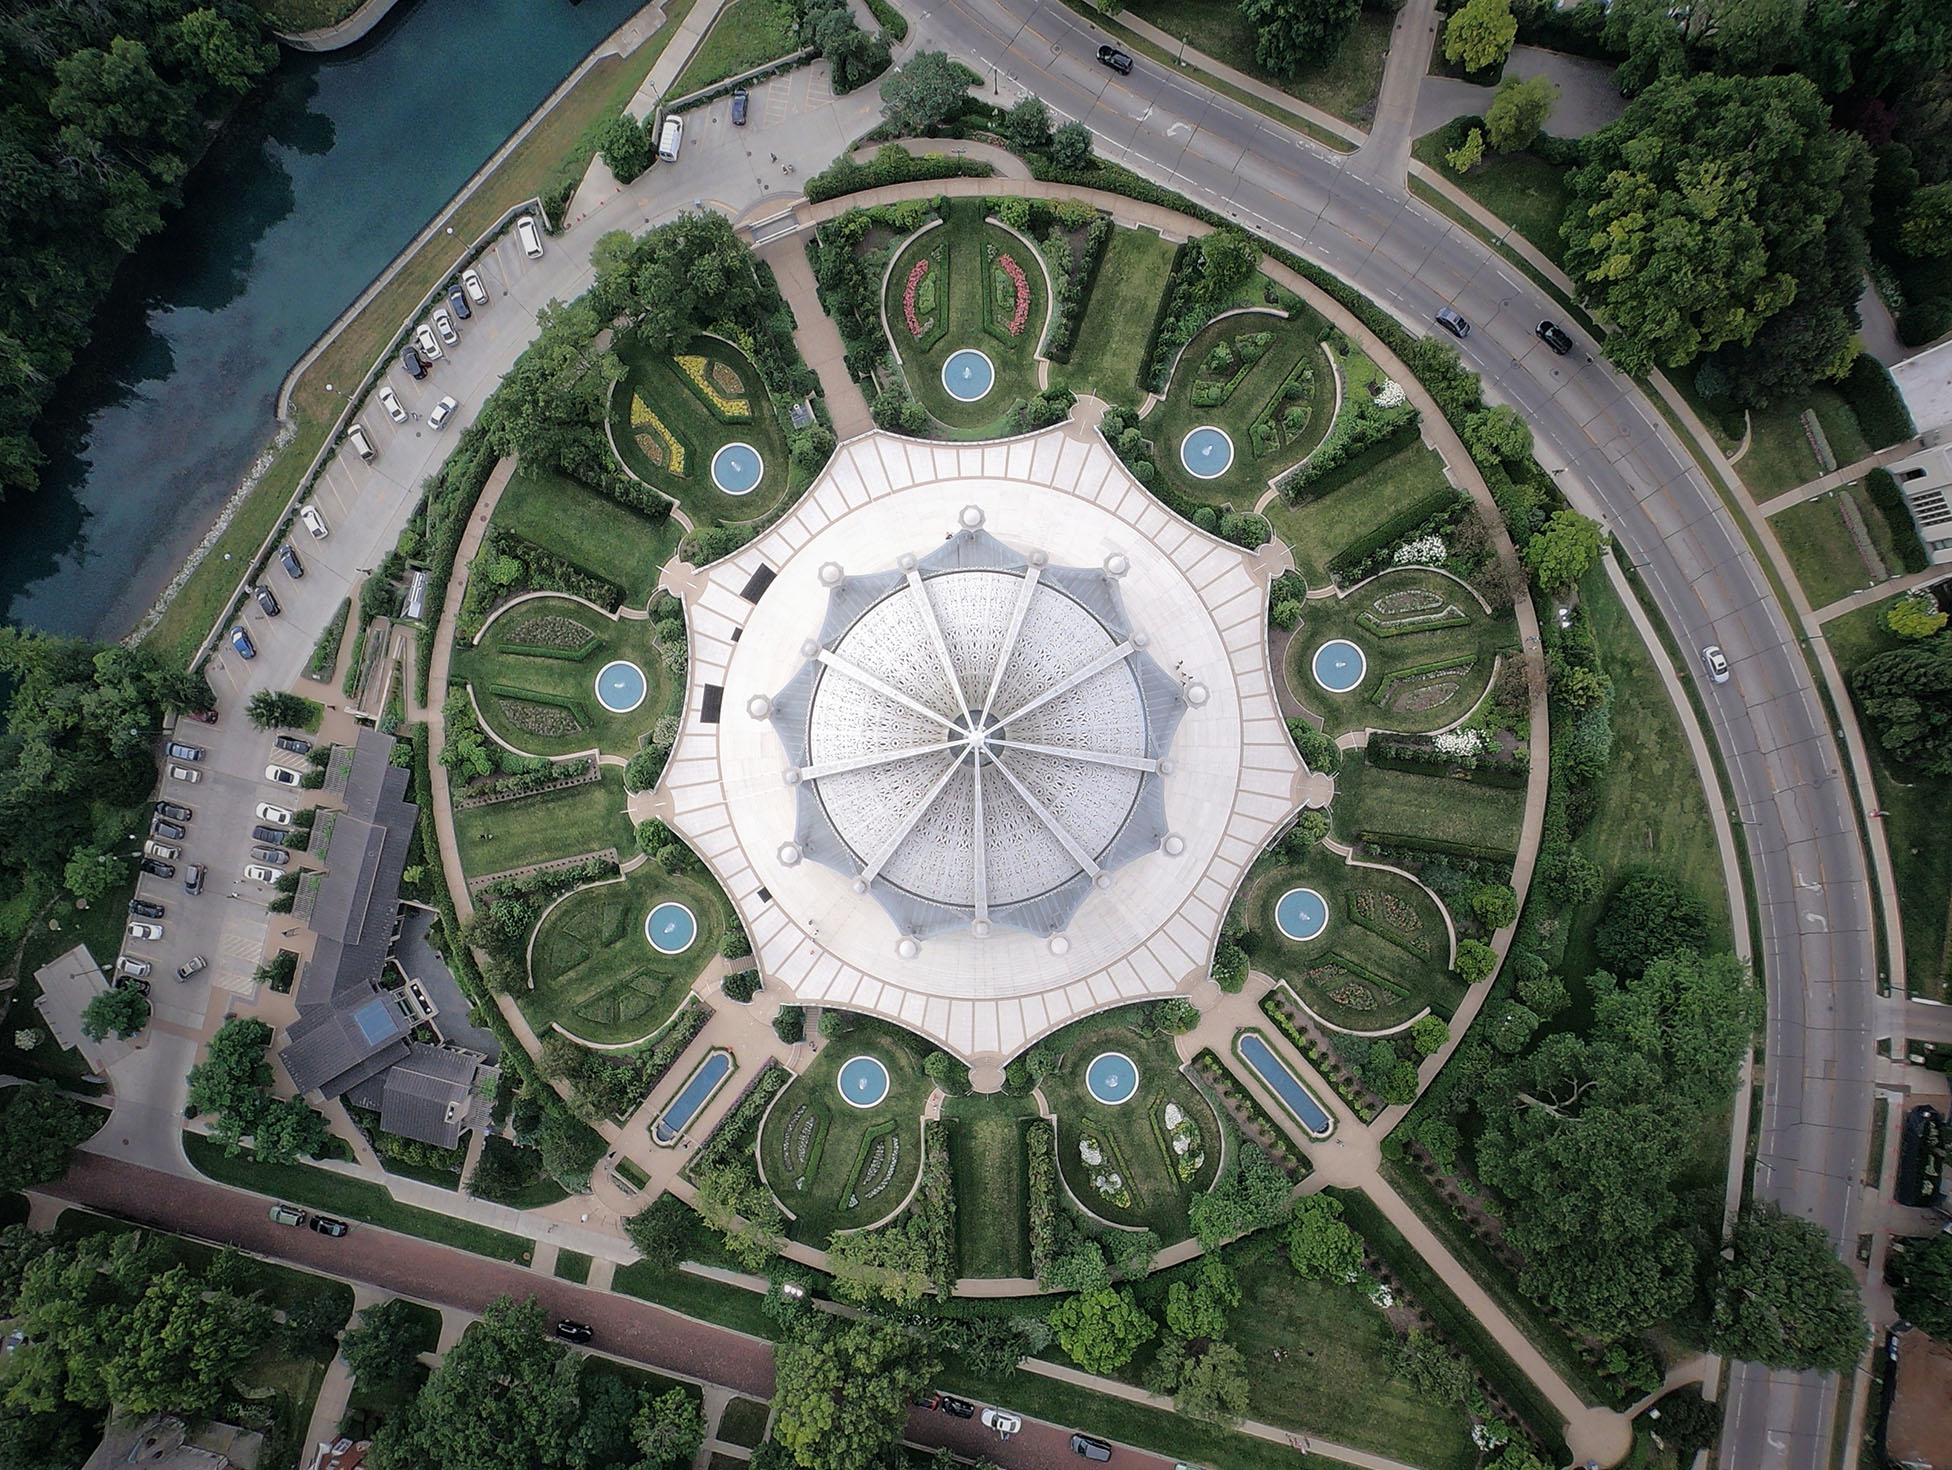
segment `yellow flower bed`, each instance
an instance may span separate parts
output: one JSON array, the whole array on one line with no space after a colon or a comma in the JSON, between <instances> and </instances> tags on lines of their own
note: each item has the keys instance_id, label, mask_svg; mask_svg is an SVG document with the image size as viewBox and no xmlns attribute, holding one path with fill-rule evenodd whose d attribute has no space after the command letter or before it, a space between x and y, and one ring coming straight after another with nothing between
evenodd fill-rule
<instances>
[{"instance_id":1,"label":"yellow flower bed","mask_svg":"<svg viewBox=\"0 0 1952 1470\"><path fill-rule=\"evenodd\" d=\"M641 394L634 394L631 409L632 430L647 430L636 434L637 443L652 463L680 476L685 473L685 451L683 446L642 399Z\"/></svg>"},{"instance_id":2,"label":"yellow flower bed","mask_svg":"<svg viewBox=\"0 0 1952 1470\"><path fill-rule=\"evenodd\" d=\"M743 397L730 397L719 391L709 377L707 359L699 355L680 355L674 359L693 385L722 417L743 419L751 416L750 400Z\"/></svg>"}]
</instances>

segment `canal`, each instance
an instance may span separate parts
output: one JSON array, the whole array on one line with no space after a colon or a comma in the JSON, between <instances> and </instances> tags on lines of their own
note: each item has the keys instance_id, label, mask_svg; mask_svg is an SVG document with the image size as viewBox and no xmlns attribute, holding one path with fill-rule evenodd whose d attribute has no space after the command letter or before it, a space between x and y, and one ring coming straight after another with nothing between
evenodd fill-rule
<instances>
[{"instance_id":1,"label":"canal","mask_svg":"<svg viewBox=\"0 0 1952 1470\"><path fill-rule=\"evenodd\" d=\"M138 621L275 433L274 394L295 360L575 66L639 6L635 0L405 0L371 37L345 51L322 56L287 53L268 84L240 110L190 180L183 209L124 263L80 365L52 406L42 489L0 501L0 617L61 633L116 639Z\"/></svg>"}]
</instances>

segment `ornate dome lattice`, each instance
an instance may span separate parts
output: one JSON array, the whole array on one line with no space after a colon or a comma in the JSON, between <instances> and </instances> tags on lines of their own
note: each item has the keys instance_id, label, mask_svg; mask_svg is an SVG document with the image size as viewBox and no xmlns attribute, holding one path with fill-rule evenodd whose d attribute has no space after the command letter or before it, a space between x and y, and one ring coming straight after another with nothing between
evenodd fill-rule
<instances>
[{"instance_id":1,"label":"ornate dome lattice","mask_svg":"<svg viewBox=\"0 0 1952 1470\"><path fill-rule=\"evenodd\" d=\"M793 850L840 872L878 900L903 934L919 938L963 927L980 937L999 925L1046 937L1063 930L1088 893L1118 867L1158 847L1167 835L1162 783L1172 736L1187 706L1178 683L1156 664L1129 627L1116 584L1124 559L1109 557L1105 569L1052 566L1041 552L1023 556L984 530L973 508L956 534L925 558L905 556L889 571L849 577L831 565L822 571L831 592L824 623L800 670L766 711L792 763L786 779L798 787Z\"/></svg>"}]
</instances>

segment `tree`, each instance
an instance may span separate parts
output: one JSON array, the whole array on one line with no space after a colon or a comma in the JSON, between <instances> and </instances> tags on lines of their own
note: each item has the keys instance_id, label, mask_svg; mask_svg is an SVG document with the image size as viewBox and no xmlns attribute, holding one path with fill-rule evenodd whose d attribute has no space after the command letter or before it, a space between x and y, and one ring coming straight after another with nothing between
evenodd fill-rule
<instances>
[{"instance_id":1,"label":"tree","mask_svg":"<svg viewBox=\"0 0 1952 1470\"><path fill-rule=\"evenodd\" d=\"M1883 620L1887 628L1897 636L1910 640L1929 638L1947 627L1948 615L1940 609L1931 593L1920 590L1896 598L1884 609Z\"/></svg>"},{"instance_id":2,"label":"tree","mask_svg":"<svg viewBox=\"0 0 1952 1470\"><path fill-rule=\"evenodd\" d=\"M774 1436L803 1470L873 1470L899 1437L907 1418L910 1399L924 1390L940 1363L924 1338L870 1318L846 1322L822 1323L804 1337L781 1344L775 1350Z\"/></svg>"},{"instance_id":3,"label":"tree","mask_svg":"<svg viewBox=\"0 0 1952 1470\"><path fill-rule=\"evenodd\" d=\"M38 1082L0 1089L0 1193L28 1189L61 1177L67 1170L73 1150L92 1135L104 1120L101 1111L62 1096L51 1082Z\"/></svg>"},{"instance_id":4,"label":"tree","mask_svg":"<svg viewBox=\"0 0 1952 1470\"><path fill-rule=\"evenodd\" d=\"M1188 1214L1195 1234L1205 1249L1212 1250L1229 1240L1285 1219L1290 1206L1290 1181L1259 1147L1244 1143L1236 1172L1192 1200Z\"/></svg>"},{"instance_id":5,"label":"tree","mask_svg":"<svg viewBox=\"0 0 1952 1470\"><path fill-rule=\"evenodd\" d=\"M330 1133L326 1119L299 1096L272 1100L267 1103L253 1130L253 1150L258 1162L270 1164L290 1164L302 1157L317 1157L324 1149Z\"/></svg>"},{"instance_id":6,"label":"tree","mask_svg":"<svg viewBox=\"0 0 1952 1470\"><path fill-rule=\"evenodd\" d=\"M193 1112L212 1116L211 1137L225 1146L227 1153L234 1155L240 1150L242 1138L252 1133L265 1113L273 1074L264 1054L272 1038L270 1027L256 1018L232 1017L212 1036L204 1061L193 1066L188 1076L188 1103Z\"/></svg>"},{"instance_id":7,"label":"tree","mask_svg":"<svg viewBox=\"0 0 1952 1470\"><path fill-rule=\"evenodd\" d=\"M1869 1333L1856 1279L1836 1254L1828 1233L1812 1221L1786 1215L1767 1203L1755 1209L1738 1224L1733 1241L1733 1259L1722 1262L1717 1275L1710 1343L1717 1352L1780 1369L1848 1373L1863 1353Z\"/></svg>"},{"instance_id":8,"label":"tree","mask_svg":"<svg viewBox=\"0 0 1952 1470\"><path fill-rule=\"evenodd\" d=\"M1484 116L1489 145L1500 152L1516 152L1529 148L1544 128L1559 95L1559 88L1546 76L1523 78L1507 77L1501 81L1493 100Z\"/></svg>"},{"instance_id":9,"label":"tree","mask_svg":"<svg viewBox=\"0 0 1952 1470\"><path fill-rule=\"evenodd\" d=\"M1952 1342L1952 1236L1937 1232L1920 1242L1913 1242L1903 1257L1904 1280L1896 1293L1896 1305L1902 1316L1940 1343Z\"/></svg>"},{"instance_id":10,"label":"tree","mask_svg":"<svg viewBox=\"0 0 1952 1470\"><path fill-rule=\"evenodd\" d=\"M1465 939L1458 942L1454 971L1466 985L1474 984L1487 978L1496 967L1497 959L1495 952L1480 940Z\"/></svg>"},{"instance_id":11,"label":"tree","mask_svg":"<svg viewBox=\"0 0 1952 1470\"><path fill-rule=\"evenodd\" d=\"M357 1380L369 1387L393 1382L405 1376L423 1347L423 1331L416 1307L402 1298L389 1298L360 1310L358 1323L344 1334L339 1349Z\"/></svg>"},{"instance_id":12,"label":"tree","mask_svg":"<svg viewBox=\"0 0 1952 1470\"><path fill-rule=\"evenodd\" d=\"M1445 163L1453 173L1460 175L1465 174L1482 162L1486 148L1486 141L1483 129L1473 126L1457 146L1445 152Z\"/></svg>"},{"instance_id":13,"label":"tree","mask_svg":"<svg viewBox=\"0 0 1952 1470\"><path fill-rule=\"evenodd\" d=\"M1895 757L1934 775L1952 774L1952 632L1942 632L1864 661L1849 676L1861 712L1878 733L1880 744Z\"/></svg>"},{"instance_id":14,"label":"tree","mask_svg":"<svg viewBox=\"0 0 1952 1470\"><path fill-rule=\"evenodd\" d=\"M1362 1242L1342 1219L1343 1207L1340 1201L1324 1194L1314 1194L1297 1201L1288 1234L1288 1256L1296 1272L1305 1278L1352 1281L1361 1273L1363 1259Z\"/></svg>"},{"instance_id":15,"label":"tree","mask_svg":"<svg viewBox=\"0 0 1952 1470\"><path fill-rule=\"evenodd\" d=\"M723 1164L701 1170L696 1180L696 1206L705 1224L724 1233L726 1249L749 1270L762 1270L783 1246L785 1218L772 1191L757 1178L750 1159Z\"/></svg>"},{"instance_id":16,"label":"tree","mask_svg":"<svg viewBox=\"0 0 1952 1470\"><path fill-rule=\"evenodd\" d=\"M1412 1025L1410 1034L1414 1046L1419 1056L1433 1056L1450 1041L1449 1026L1440 1016L1426 1015Z\"/></svg>"},{"instance_id":17,"label":"tree","mask_svg":"<svg viewBox=\"0 0 1952 1470\"><path fill-rule=\"evenodd\" d=\"M654 1467L689 1465L706 1439L706 1422L699 1402L686 1388L674 1387L655 1398L646 1397L632 1424L632 1437L637 1447Z\"/></svg>"},{"instance_id":18,"label":"tree","mask_svg":"<svg viewBox=\"0 0 1952 1470\"><path fill-rule=\"evenodd\" d=\"M1604 531L1597 522L1569 509L1553 512L1543 530L1531 538L1524 548L1525 560L1539 586L1546 591L1555 591L1572 585L1596 564L1604 539Z\"/></svg>"},{"instance_id":19,"label":"tree","mask_svg":"<svg viewBox=\"0 0 1952 1470\"><path fill-rule=\"evenodd\" d=\"M1020 153L1046 149L1051 142L1053 126L1049 109L1040 98L1034 95L1026 95L1006 113L1003 125L1003 132L1011 147Z\"/></svg>"},{"instance_id":20,"label":"tree","mask_svg":"<svg viewBox=\"0 0 1952 1470\"><path fill-rule=\"evenodd\" d=\"M1925 186L1914 193L1904 211L1898 241L1900 249L1914 258L1937 259L1952 253L1952 180Z\"/></svg>"},{"instance_id":21,"label":"tree","mask_svg":"<svg viewBox=\"0 0 1952 1470\"><path fill-rule=\"evenodd\" d=\"M889 128L898 136L925 136L962 108L974 75L940 50L916 52L882 87L882 101Z\"/></svg>"},{"instance_id":22,"label":"tree","mask_svg":"<svg viewBox=\"0 0 1952 1470\"><path fill-rule=\"evenodd\" d=\"M1212 231L1199 239L1201 291L1209 302L1221 302L1250 282L1260 264L1262 253L1259 244L1241 229L1223 227Z\"/></svg>"},{"instance_id":23,"label":"tree","mask_svg":"<svg viewBox=\"0 0 1952 1470\"><path fill-rule=\"evenodd\" d=\"M1240 1304L1241 1292L1232 1269L1218 1257L1209 1256L1202 1259L1192 1273L1190 1280L1170 1283L1165 1315L1168 1327L1174 1334L1191 1339L1213 1339L1225 1336L1228 1310Z\"/></svg>"},{"instance_id":24,"label":"tree","mask_svg":"<svg viewBox=\"0 0 1952 1470\"><path fill-rule=\"evenodd\" d=\"M1610 898L1594 935L1594 948L1603 965L1618 973L1636 977L1655 959L1683 948L1704 950L1707 939L1707 911L1705 905L1668 873L1652 869L1637 869L1629 874Z\"/></svg>"},{"instance_id":25,"label":"tree","mask_svg":"<svg viewBox=\"0 0 1952 1470\"><path fill-rule=\"evenodd\" d=\"M1181 1369L1174 1397L1175 1408L1179 1413L1208 1422L1226 1425L1237 1423L1249 1408L1249 1382L1245 1363L1240 1351L1228 1342L1216 1341L1208 1343L1203 1352L1189 1357Z\"/></svg>"},{"instance_id":26,"label":"tree","mask_svg":"<svg viewBox=\"0 0 1952 1470\"><path fill-rule=\"evenodd\" d=\"M831 1238L828 1255L836 1296L863 1307L882 1298L901 1310L915 1307L930 1288L928 1252L920 1235L903 1228L888 1228L879 1230L838 1233Z\"/></svg>"},{"instance_id":27,"label":"tree","mask_svg":"<svg viewBox=\"0 0 1952 1470\"><path fill-rule=\"evenodd\" d=\"M1291 78L1305 67L1326 65L1335 58L1359 19L1362 0L1240 0L1240 13L1257 27L1255 54L1258 64L1278 77Z\"/></svg>"},{"instance_id":28,"label":"tree","mask_svg":"<svg viewBox=\"0 0 1952 1470\"><path fill-rule=\"evenodd\" d=\"M246 714L254 729L265 730L281 727L298 728L308 725L317 707L313 702L301 696L284 691L260 690L253 694L247 703Z\"/></svg>"},{"instance_id":29,"label":"tree","mask_svg":"<svg viewBox=\"0 0 1952 1470\"><path fill-rule=\"evenodd\" d=\"M1137 1350L1156 1334L1156 1322L1139 1307L1131 1292L1107 1287L1069 1297L1051 1312L1049 1321L1063 1350L1085 1371L1100 1374L1112 1372L1128 1363Z\"/></svg>"},{"instance_id":30,"label":"tree","mask_svg":"<svg viewBox=\"0 0 1952 1470\"><path fill-rule=\"evenodd\" d=\"M63 869L63 885L73 897L85 904L92 904L100 900L127 880L129 863L123 857L104 853L94 846L76 848Z\"/></svg>"},{"instance_id":31,"label":"tree","mask_svg":"<svg viewBox=\"0 0 1952 1470\"><path fill-rule=\"evenodd\" d=\"M1463 426L1462 436L1474 459L1481 465L1489 467L1500 462L1519 462L1532 454L1533 438L1529 425L1515 410L1504 404L1470 413Z\"/></svg>"},{"instance_id":32,"label":"tree","mask_svg":"<svg viewBox=\"0 0 1952 1470\"><path fill-rule=\"evenodd\" d=\"M1441 1405L1464 1401L1473 1386L1469 1367L1449 1349L1442 1339L1428 1332L1411 1328L1399 1348L1397 1367L1399 1375L1421 1396Z\"/></svg>"},{"instance_id":33,"label":"tree","mask_svg":"<svg viewBox=\"0 0 1952 1470\"><path fill-rule=\"evenodd\" d=\"M1468 0L1465 5L1450 16L1443 33L1443 54L1450 63L1461 62L1468 72L1482 71L1503 64L1517 35L1517 22L1512 13L1511 0Z\"/></svg>"},{"instance_id":34,"label":"tree","mask_svg":"<svg viewBox=\"0 0 1952 1470\"><path fill-rule=\"evenodd\" d=\"M1471 895L1470 906L1479 923L1488 931L1494 931L1516 922L1518 911L1517 895L1508 884L1483 884Z\"/></svg>"},{"instance_id":35,"label":"tree","mask_svg":"<svg viewBox=\"0 0 1952 1470\"><path fill-rule=\"evenodd\" d=\"M641 122L626 111L610 119L603 127L599 135L599 150L605 163L620 183L628 183L636 179L651 165L656 149L656 141L650 134L650 117Z\"/></svg>"},{"instance_id":36,"label":"tree","mask_svg":"<svg viewBox=\"0 0 1952 1470\"><path fill-rule=\"evenodd\" d=\"M1081 121L1072 120L1059 125L1052 135L1049 146L1049 153L1052 163L1060 169L1082 170L1091 162L1094 140L1090 128Z\"/></svg>"},{"instance_id":37,"label":"tree","mask_svg":"<svg viewBox=\"0 0 1952 1470\"><path fill-rule=\"evenodd\" d=\"M145 995L134 989L111 988L92 996L81 1014L81 1030L87 1038L98 1043L111 1034L120 1039L135 1035L147 1024L152 1006Z\"/></svg>"}]
</instances>

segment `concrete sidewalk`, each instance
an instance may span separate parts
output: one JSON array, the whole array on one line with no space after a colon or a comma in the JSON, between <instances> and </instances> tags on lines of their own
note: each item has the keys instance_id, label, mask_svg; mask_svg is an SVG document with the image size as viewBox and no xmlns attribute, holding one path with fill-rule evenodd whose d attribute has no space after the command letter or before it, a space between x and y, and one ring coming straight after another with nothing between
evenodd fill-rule
<instances>
[{"instance_id":1,"label":"concrete sidewalk","mask_svg":"<svg viewBox=\"0 0 1952 1470\"><path fill-rule=\"evenodd\" d=\"M806 363L818 374L836 436L843 442L874 427L866 397L846 367L844 343L837 328L820 306L816 284L805 251L805 240L796 233L759 249L756 254L771 267L783 296L792 309L795 321L794 341Z\"/></svg>"}]
</instances>

